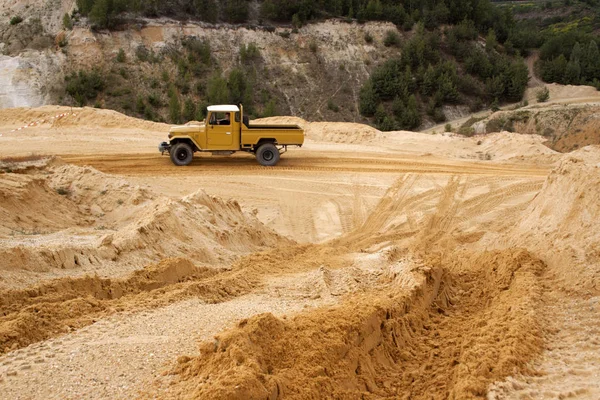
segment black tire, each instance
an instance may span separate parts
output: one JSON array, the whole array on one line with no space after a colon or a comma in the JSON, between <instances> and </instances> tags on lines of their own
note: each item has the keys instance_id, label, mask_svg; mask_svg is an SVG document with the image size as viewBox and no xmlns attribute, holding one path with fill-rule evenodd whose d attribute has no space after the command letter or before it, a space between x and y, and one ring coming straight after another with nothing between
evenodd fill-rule
<instances>
[{"instance_id":1,"label":"black tire","mask_svg":"<svg viewBox=\"0 0 600 400\"><path fill-rule=\"evenodd\" d=\"M264 166L272 166L276 165L279 160L280 156L279 151L275 145L271 143L266 143L261 145L256 152L256 158L259 163Z\"/></svg>"},{"instance_id":2,"label":"black tire","mask_svg":"<svg viewBox=\"0 0 600 400\"><path fill-rule=\"evenodd\" d=\"M185 166L191 163L193 156L193 149L188 143L180 142L172 146L170 150L170 157L173 163L178 166Z\"/></svg>"}]
</instances>

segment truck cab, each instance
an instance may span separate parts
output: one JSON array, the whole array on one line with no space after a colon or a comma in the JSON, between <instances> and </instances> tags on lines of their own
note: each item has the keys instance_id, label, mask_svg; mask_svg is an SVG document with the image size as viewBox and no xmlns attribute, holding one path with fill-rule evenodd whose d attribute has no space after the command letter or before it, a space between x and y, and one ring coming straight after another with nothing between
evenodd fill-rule
<instances>
[{"instance_id":1,"label":"truck cab","mask_svg":"<svg viewBox=\"0 0 600 400\"><path fill-rule=\"evenodd\" d=\"M304 132L302 128L296 125L251 125L248 118L244 118L242 105L216 105L207 107L207 118L201 122L190 122L185 125L172 127L169 132L169 142L164 142L159 145L159 151L163 153L168 152L174 165L182 166L190 164L195 152L210 152L214 155L230 155L238 151L243 151L254 154L261 165L268 166L273 166L279 161L280 155L287 151L288 146L302 146L304 139Z\"/></svg>"}]
</instances>

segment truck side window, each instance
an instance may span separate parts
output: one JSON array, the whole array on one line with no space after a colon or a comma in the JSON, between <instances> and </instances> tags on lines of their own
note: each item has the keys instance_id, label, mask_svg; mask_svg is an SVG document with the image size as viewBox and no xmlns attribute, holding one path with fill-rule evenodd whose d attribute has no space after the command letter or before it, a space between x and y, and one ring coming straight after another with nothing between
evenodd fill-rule
<instances>
[{"instance_id":1,"label":"truck side window","mask_svg":"<svg viewBox=\"0 0 600 400\"><path fill-rule=\"evenodd\" d=\"M212 113L211 116L209 123L211 125L215 125L217 124L216 113Z\"/></svg>"},{"instance_id":2,"label":"truck side window","mask_svg":"<svg viewBox=\"0 0 600 400\"><path fill-rule=\"evenodd\" d=\"M235 122L240 122L240 112L236 112L235 115Z\"/></svg>"}]
</instances>

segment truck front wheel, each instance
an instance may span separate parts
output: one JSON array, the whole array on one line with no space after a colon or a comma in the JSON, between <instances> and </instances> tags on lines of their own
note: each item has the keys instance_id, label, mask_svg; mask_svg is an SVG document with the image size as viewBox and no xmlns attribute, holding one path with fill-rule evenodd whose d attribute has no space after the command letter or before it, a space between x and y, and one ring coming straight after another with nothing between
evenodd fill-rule
<instances>
[{"instance_id":1,"label":"truck front wheel","mask_svg":"<svg viewBox=\"0 0 600 400\"><path fill-rule=\"evenodd\" d=\"M180 142L172 146L170 150L170 157L173 163L178 166L185 166L191 163L193 156L193 149L188 143Z\"/></svg>"},{"instance_id":2,"label":"truck front wheel","mask_svg":"<svg viewBox=\"0 0 600 400\"><path fill-rule=\"evenodd\" d=\"M276 165L279 160L280 156L279 151L275 145L271 143L265 143L260 146L256 152L256 156L257 160L261 165L266 166L272 166Z\"/></svg>"}]
</instances>

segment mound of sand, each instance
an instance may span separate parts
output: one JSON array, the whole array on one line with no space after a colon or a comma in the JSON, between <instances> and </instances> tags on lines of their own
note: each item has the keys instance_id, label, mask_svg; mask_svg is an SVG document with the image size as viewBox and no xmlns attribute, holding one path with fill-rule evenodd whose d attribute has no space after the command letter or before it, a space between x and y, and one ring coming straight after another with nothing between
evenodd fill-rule
<instances>
[{"instance_id":1,"label":"mound of sand","mask_svg":"<svg viewBox=\"0 0 600 400\"><path fill-rule=\"evenodd\" d=\"M199 357L181 357L174 371L178 378L168 392L158 396L165 398L242 398L246 399L319 398L325 393L334 398L388 397L469 398L484 395L488 384L519 369L541 349L540 329L532 313L540 295L537 276L545 266L525 250L512 250L474 255L466 253L435 259L410 268L391 268L382 290L356 297L339 306L317 310L284 321L266 313L241 321L236 328L217 336L215 341L201 344ZM453 343L445 348L443 343Z\"/></svg>"},{"instance_id":2,"label":"mound of sand","mask_svg":"<svg viewBox=\"0 0 600 400\"><path fill-rule=\"evenodd\" d=\"M243 212L237 201L225 201L208 195L202 190L178 200L160 198L148 206L135 222L104 238L103 245L115 247L119 255L131 253L142 254L151 259L168 255L174 256L182 253L197 261L209 263L220 263L231 261L238 254L257 250L264 247L271 247L285 240L262 224L258 219Z\"/></svg>"},{"instance_id":3,"label":"mound of sand","mask_svg":"<svg viewBox=\"0 0 600 400\"><path fill-rule=\"evenodd\" d=\"M485 157L496 160L508 160L518 158L524 160L532 161L541 156L546 159L550 156L557 155L558 153L544 145L547 139L539 135L528 135L505 131L503 132L493 133L482 136L477 136L469 139L478 147L477 151Z\"/></svg>"},{"instance_id":4,"label":"mound of sand","mask_svg":"<svg viewBox=\"0 0 600 400\"><path fill-rule=\"evenodd\" d=\"M546 180L542 189L524 212L524 218L508 235L508 244L527 243L547 260L568 287L594 291L600 294L600 232L597 228L600 215L600 146L589 146L564 156Z\"/></svg>"},{"instance_id":5,"label":"mound of sand","mask_svg":"<svg viewBox=\"0 0 600 400\"><path fill-rule=\"evenodd\" d=\"M56 128L63 128L87 126L91 126L98 128L139 129L168 131L168 125L143 120L127 116L121 113L112 110L91 108L90 107L78 108L59 106L43 106L36 108L12 108L0 110L0 125L7 127L19 127L33 123L37 123L42 126ZM101 134L100 130L97 134Z\"/></svg>"},{"instance_id":6,"label":"mound of sand","mask_svg":"<svg viewBox=\"0 0 600 400\"><path fill-rule=\"evenodd\" d=\"M52 232L85 223L85 215L79 211L63 193L51 187L46 179L20 174L9 173L0 175L0 235L19 234L32 234Z\"/></svg>"},{"instance_id":7,"label":"mound of sand","mask_svg":"<svg viewBox=\"0 0 600 400\"><path fill-rule=\"evenodd\" d=\"M5 239L0 244L0 256L3 260L0 270L0 284L21 285L34 283L22 275L26 271L54 273L53 270L70 270L74 274L96 271L103 275L122 274L165 257L176 257L184 253L194 261L212 264L222 264L232 261L240 255L289 242L261 223L255 216L244 213L238 203L209 196L201 191L179 199L156 196L146 188L132 185L124 179L102 173L92 168L55 163L44 168L21 174L0 174L0 233ZM36 279L34 274L29 278Z\"/></svg>"},{"instance_id":8,"label":"mound of sand","mask_svg":"<svg viewBox=\"0 0 600 400\"><path fill-rule=\"evenodd\" d=\"M364 144L375 143L386 137L382 132L368 125L355 123L337 122L308 122L299 117L279 116L259 119L251 121L251 123L262 124L285 124L298 125L303 128L307 139L320 142L359 144Z\"/></svg>"},{"instance_id":9,"label":"mound of sand","mask_svg":"<svg viewBox=\"0 0 600 400\"><path fill-rule=\"evenodd\" d=\"M378 130L368 125L353 123L331 122L312 122L307 124L306 128L306 135L310 140L337 143L364 144L377 143L386 137L384 134Z\"/></svg>"}]
</instances>

